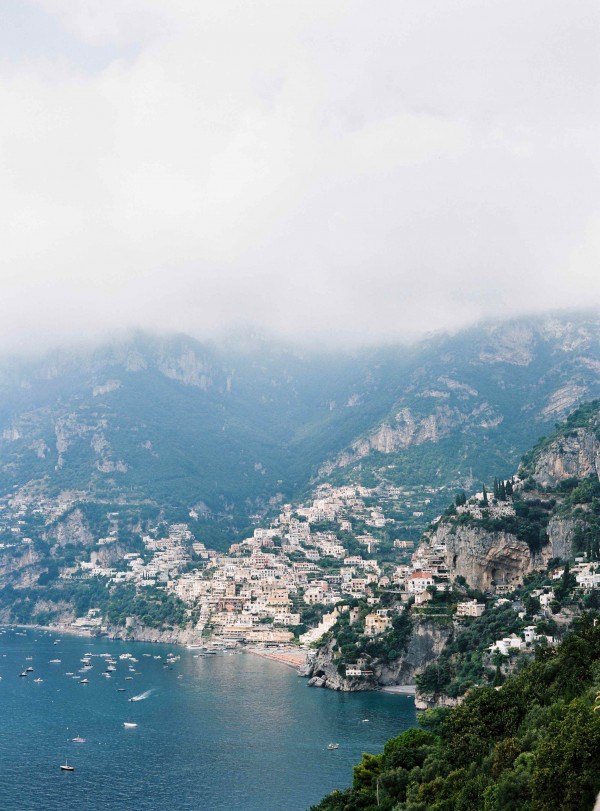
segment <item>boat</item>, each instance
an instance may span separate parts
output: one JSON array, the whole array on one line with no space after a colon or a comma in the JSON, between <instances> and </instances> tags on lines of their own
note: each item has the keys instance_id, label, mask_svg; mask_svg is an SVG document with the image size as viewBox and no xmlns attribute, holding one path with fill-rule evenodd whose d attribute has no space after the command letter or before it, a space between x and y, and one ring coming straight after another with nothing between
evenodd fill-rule
<instances>
[{"instance_id":1,"label":"boat","mask_svg":"<svg viewBox=\"0 0 600 811\"><path fill-rule=\"evenodd\" d=\"M27 672L24 671L19 674L19 677L25 677L27 676Z\"/></svg>"},{"instance_id":2,"label":"boat","mask_svg":"<svg viewBox=\"0 0 600 811\"><path fill-rule=\"evenodd\" d=\"M133 728L137 727L137 723L133 722L124 722L123 725L126 728Z\"/></svg>"},{"instance_id":3,"label":"boat","mask_svg":"<svg viewBox=\"0 0 600 811\"><path fill-rule=\"evenodd\" d=\"M75 770L74 766L68 764L67 760L66 759L65 764L60 764L60 769L64 771L71 772Z\"/></svg>"},{"instance_id":4,"label":"boat","mask_svg":"<svg viewBox=\"0 0 600 811\"><path fill-rule=\"evenodd\" d=\"M78 682L81 684L88 684L89 682L90 681L86 678L83 679Z\"/></svg>"},{"instance_id":5,"label":"boat","mask_svg":"<svg viewBox=\"0 0 600 811\"><path fill-rule=\"evenodd\" d=\"M52 659L54 660L50 660L49 663L61 663L61 660L59 659Z\"/></svg>"},{"instance_id":6,"label":"boat","mask_svg":"<svg viewBox=\"0 0 600 811\"><path fill-rule=\"evenodd\" d=\"M38 677L39 678L34 679L34 683L42 683L43 681L43 679Z\"/></svg>"},{"instance_id":7,"label":"boat","mask_svg":"<svg viewBox=\"0 0 600 811\"><path fill-rule=\"evenodd\" d=\"M133 677L132 676L129 676L125 677L125 680L133 680Z\"/></svg>"},{"instance_id":8,"label":"boat","mask_svg":"<svg viewBox=\"0 0 600 811\"><path fill-rule=\"evenodd\" d=\"M86 739L80 736L77 736L73 738L72 741L76 743L85 743L86 741Z\"/></svg>"},{"instance_id":9,"label":"boat","mask_svg":"<svg viewBox=\"0 0 600 811\"><path fill-rule=\"evenodd\" d=\"M329 749L327 750L334 750L339 748L339 743L330 743L327 748Z\"/></svg>"},{"instance_id":10,"label":"boat","mask_svg":"<svg viewBox=\"0 0 600 811\"><path fill-rule=\"evenodd\" d=\"M117 691L120 692L125 692L126 690L126 688L117 688Z\"/></svg>"}]
</instances>

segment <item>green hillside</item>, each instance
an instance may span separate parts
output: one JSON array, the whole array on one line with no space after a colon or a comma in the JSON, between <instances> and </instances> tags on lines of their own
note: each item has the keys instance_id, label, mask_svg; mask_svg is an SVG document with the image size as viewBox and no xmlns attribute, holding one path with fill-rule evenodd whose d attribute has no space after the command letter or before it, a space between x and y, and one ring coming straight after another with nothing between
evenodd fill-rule
<instances>
[{"instance_id":1,"label":"green hillside","mask_svg":"<svg viewBox=\"0 0 600 811\"><path fill-rule=\"evenodd\" d=\"M600 626L587 614L558 649L539 649L535 661L507 680L501 688L481 688L470 693L462 705L452 709L431 711L421 717L421 729L412 729L387 742L381 755L365 755L355 770L351 789L333 792L312 811L513 811L591 811L600 786L600 717L598 696L600 687Z\"/></svg>"}]
</instances>

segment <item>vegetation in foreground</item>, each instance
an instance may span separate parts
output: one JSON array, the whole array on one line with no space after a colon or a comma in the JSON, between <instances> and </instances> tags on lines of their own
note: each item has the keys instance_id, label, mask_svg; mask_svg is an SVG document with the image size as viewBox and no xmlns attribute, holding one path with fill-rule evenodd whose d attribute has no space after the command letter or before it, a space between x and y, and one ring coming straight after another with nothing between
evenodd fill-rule
<instances>
[{"instance_id":1,"label":"vegetation in foreground","mask_svg":"<svg viewBox=\"0 0 600 811\"><path fill-rule=\"evenodd\" d=\"M387 742L381 755L364 754L361 763L355 767L352 788L329 795L311 811L591 811L600 788L600 655L600 626L591 614L585 614L559 648L539 648L535 661L508 679L502 687L474 688L457 708L426 712L421 718L421 729L412 729Z\"/></svg>"}]
</instances>

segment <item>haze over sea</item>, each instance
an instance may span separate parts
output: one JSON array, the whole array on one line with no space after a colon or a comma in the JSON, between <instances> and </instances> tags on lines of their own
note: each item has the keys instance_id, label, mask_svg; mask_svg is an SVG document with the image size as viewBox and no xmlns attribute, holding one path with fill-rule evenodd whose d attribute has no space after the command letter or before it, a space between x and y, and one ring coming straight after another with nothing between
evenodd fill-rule
<instances>
[{"instance_id":1,"label":"haze over sea","mask_svg":"<svg viewBox=\"0 0 600 811\"><path fill-rule=\"evenodd\" d=\"M38 630L0 630L0 808L27 811L54 811L84 807L89 811L163 809L167 811L231 811L303 811L335 787L345 787L351 782L352 770L364 751L380 752L385 740L416 724L413 698L379 693L344 694L310 688L291 668L251 655L198 656L198 651L160 645L54 635ZM66 671L77 674L85 653L92 653L92 669L76 678L65 675ZM118 661L111 679L100 675L107 668L100 654L108 653ZM61 772L58 766L66 760L76 768L74 773ZM181 656L180 660L165 668L168 652ZM117 657L127 651L139 661L135 664ZM152 691L146 699L129 703L128 698ZM329 742L340 742L337 751L326 750ZM27 677L18 678L28 665L34 668ZM123 728L125 721L138 723L137 728ZM71 741L81 735L86 743ZM85 675L90 684L78 683Z\"/></svg>"}]
</instances>

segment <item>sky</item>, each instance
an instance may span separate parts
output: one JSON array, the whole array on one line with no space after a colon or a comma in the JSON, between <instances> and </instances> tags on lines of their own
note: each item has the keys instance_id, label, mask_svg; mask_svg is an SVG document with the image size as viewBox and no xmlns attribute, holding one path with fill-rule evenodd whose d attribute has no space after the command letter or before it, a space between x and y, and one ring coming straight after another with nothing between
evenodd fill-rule
<instances>
[{"instance_id":1,"label":"sky","mask_svg":"<svg viewBox=\"0 0 600 811\"><path fill-rule=\"evenodd\" d=\"M90 337L130 327L184 331L201 338L248 327L289 340L347 346L399 340L484 319L564 307L600 307L600 10L597 0L223 0L1 0L0 11L0 348L28 347Z\"/></svg>"}]
</instances>

